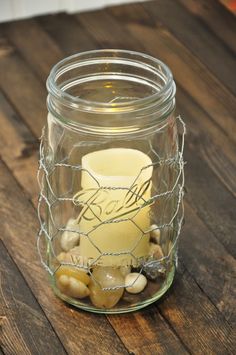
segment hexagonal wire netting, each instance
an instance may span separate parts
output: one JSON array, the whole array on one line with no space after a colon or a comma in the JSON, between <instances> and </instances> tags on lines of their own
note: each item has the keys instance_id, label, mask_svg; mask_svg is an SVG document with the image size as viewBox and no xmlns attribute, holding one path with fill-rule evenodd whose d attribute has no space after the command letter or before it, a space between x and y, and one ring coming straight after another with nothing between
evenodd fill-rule
<instances>
[{"instance_id":1,"label":"hexagonal wire netting","mask_svg":"<svg viewBox=\"0 0 236 355\"><path fill-rule=\"evenodd\" d=\"M143 203L134 210L132 215L128 212L128 216L122 215L117 215L113 218L101 220L90 203L91 193L86 200L81 201L81 192L77 192L71 197L58 197L52 187L50 181L50 177L56 169L61 167L74 170L80 173L85 170L97 183L97 188L92 192L97 195L103 191L119 189L125 190L133 196L137 194L133 187L135 182L144 169L146 169L151 166L143 167L131 187L117 187L101 186L94 176L80 165L72 165L64 163L64 161L54 163L52 167L48 168L47 159L44 146L44 130L41 138L38 176L38 180L40 191L38 205L38 216L40 225L40 229L37 238L37 247L41 262L52 277L61 265L71 265L85 270L94 279L91 269L97 265L100 259L107 256L117 256L128 255L134 260L139 269L139 274L144 272L151 277L155 278L157 273L164 273L170 261L170 257L172 253L177 247L179 237L184 215L183 197L184 193L184 162L183 158L184 142L184 138L186 131L185 124L179 115L177 118L180 122L183 128L182 137L178 158L162 159L155 151L152 146L151 141L149 141L150 151L157 156L159 165L166 164L175 164L178 172L172 188L158 194L158 189L153 186L155 193L147 200L141 198ZM173 228L173 221L178 217L177 227L175 233L175 239L168 251L167 255L164 255L157 259L152 257L138 258L134 255L134 251L141 239L154 229L142 230L133 219L145 206L151 206L162 197L170 197L176 194L177 189L177 199L170 220L166 223L154 226L157 229L162 230L166 228ZM94 242L91 233L100 226L107 224L124 222L129 221L135 225L140 231L140 237L130 250L116 252L102 251ZM82 238L88 238L89 241L98 252L98 256L86 262L78 256L71 256L71 261L60 261L57 265L52 267L49 261L48 254L51 254L51 258L57 260L57 256L54 249L53 242L58 235L65 232L76 233ZM55 223L55 217L54 206L66 201L82 208L77 219L79 221L83 216L84 207L92 213L99 223L96 226L87 232L63 224L59 226ZM51 232L48 224L43 215L45 211L55 232ZM100 286L104 290L113 290L122 287L126 285L120 285L105 288ZM131 287L137 279L133 281ZM175 259L176 264L178 259Z\"/></svg>"}]
</instances>

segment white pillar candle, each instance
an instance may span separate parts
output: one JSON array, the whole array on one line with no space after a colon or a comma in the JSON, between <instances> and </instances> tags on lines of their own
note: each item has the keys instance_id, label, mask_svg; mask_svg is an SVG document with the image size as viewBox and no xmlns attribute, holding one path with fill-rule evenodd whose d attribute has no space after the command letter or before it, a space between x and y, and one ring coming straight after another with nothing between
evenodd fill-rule
<instances>
[{"instance_id":1,"label":"white pillar candle","mask_svg":"<svg viewBox=\"0 0 236 355\"><path fill-rule=\"evenodd\" d=\"M100 254L99 250L104 253L112 253L117 254L125 252L132 252L133 256L129 254L102 256L97 263L112 266L136 264L136 258L142 257L148 255L149 234L143 235L143 232L147 231L150 225L150 218L149 214L150 208L146 203L150 197L151 192L152 162L148 156L139 150L122 148L113 148L89 153L82 158L82 171L81 184L82 190L74 197L74 202L83 206L82 210L78 218L79 228L82 233L88 233L89 237L81 236L80 243L80 249L81 255L93 259L97 259ZM98 247L98 251L93 243Z\"/></svg>"}]
</instances>

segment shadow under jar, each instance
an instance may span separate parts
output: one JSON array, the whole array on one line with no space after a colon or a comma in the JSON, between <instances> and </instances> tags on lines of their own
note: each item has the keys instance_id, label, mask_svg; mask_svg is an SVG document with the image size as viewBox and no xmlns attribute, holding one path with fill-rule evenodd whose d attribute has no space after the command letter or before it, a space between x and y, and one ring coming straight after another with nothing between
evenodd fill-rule
<instances>
[{"instance_id":1,"label":"shadow under jar","mask_svg":"<svg viewBox=\"0 0 236 355\"><path fill-rule=\"evenodd\" d=\"M182 151L179 150L176 118L174 114L175 104L175 84L169 68L162 62L145 54L121 50L99 50L77 54L63 60L53 67L47 82L48 94L48 120L41 140L39 178L41 189L39 201L39 215L41 226L38 241L38 249L43 263L49 273L53 289L60 298L84 310L101 313L121 313L139 309L159 299L167 290L173 281L176 265L177 243L182 220L183 170Z\"/></svg>"}]
</instances>

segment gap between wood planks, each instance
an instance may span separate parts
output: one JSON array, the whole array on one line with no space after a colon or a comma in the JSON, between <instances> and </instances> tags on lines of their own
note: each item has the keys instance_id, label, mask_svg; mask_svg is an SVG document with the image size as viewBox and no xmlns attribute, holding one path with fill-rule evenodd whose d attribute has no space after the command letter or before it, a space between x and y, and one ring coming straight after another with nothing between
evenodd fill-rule
<instances>
[{"instance_id":1,"label":"gap between wood planks","mask_svg":"<svg viewBox=\"0 0 236 355\"><path fill-rule=\"evenodd\" d=\"M99 41L99 45L103 47L108 45L110 40L116 44L116 40L118 36L118 43L120 43L120 37L124 42L127 37L129 42L126 41L124 45L125 48L129 47L132 41L133 49L137 48L142 49L142 45L137 42L124 27L122 28L117 24L115 20L110 17L106 10L102 10L98 13L96 12L78 15L80 21L81 19L85 29L89 29L91 36L93 33L96 37L96 40ZM224 183L231 192L235 190L235 178L228 179L226 184L222 176L225 176L225 169L221 169L222 173L217 175ZM231 149L231 161L228 165L230 169L232 166L232 173L228 176L234 176L233 169L233 164L235 161L234 157L235 155L235 150ZM113 27L115 29L114 33L118 34L116 38L113 33L111 34L108 30L111 26L112 22L114 22ZM202 159L207 159L209 164L209 157L208 150L206 150L206 154L202 154ZM205 117L208 118L207 114L201 109L200 111L203 116L203 121ZM216 163L214 164L210 164L210 169L214 169L216 172ZM224 244L231 253L235 248L228 247ZM218 239L222 241L222 235L217 235ZM167 51L166 58L172 55ZM217 231L217 228L211 228L214 232ZM121 6L122 9L130 7L128 5L124 7ZM215 216L213 214L212 218L213 222L215 220ZM129 14L132 14L133 17L135 13L130 11ZM224 138L228 140L227 133ZM232 236L232 232L227 235ZM204 213L205 208L201 209ZM219 146L218 151L221 151ZM126 17L123 15L122 19ZM173 68L175 64L173 61ZM207 148L207 145L203 146ZM219 132L220 132L221 128L220 127ZM233 237L230 238L233 240ZM233 146L235 147L235 143ZM156 33L155 36L156 39Z\"/></svg>"},{"instance_id":2,"label":"gap between wood planks","mask_svg":"<svg viewBox=\"0 0 236 355\"><path fill-rule=\"evenodd\" d=\"M62 57L62 55L59 55L58 52L58 50L56 54L55 55L57 60L59 58L57 57ZM227 186L230 190L231 188L231 192L234 191L230 185L228 183ZM29 48L28 50L28 54L27 52L28 56L27 55L28 59L29 61ZM234 180L235 179L230 179L232 180L228 181L232 183ZM21 33L19 30L16 33L22 34ZM32 21L30 24L30 27L32 27ZM45 69L44 72L47 72L45 71L49 69ZM21 38L19 34L18 37L19 38ZM18 46L21 47L23 46L19 46L19 43L18 42ZM40 77L42 78L42 72ZM38 62L41 62L41 60L39 61L38 59ZM33 85L35 83L32 83L32 87ZM44 110L45 112L45 108L44 106ZM224 178L226 177L224 174ZM40 38L40 36L37 37ZM44 35L43 39L45 37ZM51 52L55 53L52 51L51 51ZM223 178L222 181L224 181ZM37 65L36 68L37 70ZM55 48L55 45L54 46ZM22 49L21 50L22 52ZM35 67L34 68L35 70Z\"/></svg>"},{"instance_id":3,"label":"gap between wood planks","mask_svg":"<svg viewBox=\"0 0 236 355\"><path fill-rule=\"evenodd\" d=\"M171 340L173 336L171 332L168 330L168 326L164 324L163 323L160 330L163 330L164 329L168 336L168 340L169 339ZM174 338L175 339L171 342L174 344L176 344L174 348L173 346L173 350L175 350L177 349L177 352L179 348L179 350L183 350L179 346L178 344L179 340ZM153 349L156 348L157 348L158 344L156 344L156 343L152 345ZM24 144L24 140L23 138L23 142L20 142ZM8 110L9 112L9 108L8 106ZM147 347L146 343L145 346L146 347ZM12 147L11 148L12 150ZM130 345L131 347L131 344Z\"/></svg>"},{"instance_id":4,"label":"gap between wood planks","mask_svg":"<svg viewBox=\"0 0 236 355\"><path fill-rule=\"evenodd\" d=\"M17 181L13 177L10 170L0 161L0 194L7 202L4 206L3 202L0 207L2 217L4 222L0 226L1 238L7 248L9 253L13 258L42 309L54 330L66 349L71 354L86 354L94 351L94 344L96 344L98 339L104 339L100 346L101 352L105 354L112 350L114 354L123 354L128 353L121 340L115 337L115 333L106 319L93 314L89 314L85 312L78 312L71 306L64 307L65 304L55 296L53 294L45 272L41 265L36 251L35 240L32 235L36 236L37 232L37 219L35 211L30 201L25 198L22 189ZM32 275L37 275L37 277L32 277ZM27 223L24 222L27 217ZM18 202L20 206L17 207Z\"/></svg>"},{"instance_id":5,"label":"gap between wood planks","mask_svg":"<svg viewBox=\"0 0 236 355\"><path fill-rule=\"evenodd\" d=\"M208 351L212 351L212 341L214 344L214 348L219 349L223 352L232 349L232 329L225 323L219 313L215 308L208 300L205 295L200 292L196 283L190 276L185 277L186 274L182 272L177 281L178 286L172 287L172 292L157 307L162 307L162 310L184 342L187 346L191 345L191 349L204 349ZM53 302L56 308L61 304L61 308L60 312L62 312L62 302L55 299L50 300L50 286L45 283L45 275L35 256L36 252L31 235L36 233L35 228L35 222L36 218L35 213L29 203L22 197L22 193L9 173L1 166L1 183L4 187L4 190L0 190L1 196L1 200L6 202L1 207L1 214L5 221L5 226L1 226L4 243L5 243L25 276L31 288L45 310L48 310L49 303ZM117 333L121 336L124 328L123 323L127 318L133 318L132 314L130 315L118 315L120 322L114 323L113 315L108 317L115 327ZM55 316L53 324L61 339L63 340L62 334L58 330L60 322L58 313L54 314L54 308L49 310L48 317L53 321L51 317ZM188 332L190 323L192 328L199 336L194 337ZM144 349L148 350L151 341L150 337L141 340L149 340ZM63 320L67 318L66 310L64 307ZM30 264L26 261L25 254L29 255ZM27 216L27 228L24 222L24 216ZM136 314L142 325L142 319L138 313ZM157 340L156 332L151 331L155 338L153 339ZM37 279L32 278L32 274L37 274ZM85 313L79 313L79 318L81 322L81 317ZM134 345L132 340L130 344L130 348ZM130 341L124 337L122 341ZM21 240L21 245L19 245L19 236ZM194 303L198 304L198 308L195 307ZM21 238L23 232L25 239ZM69 326L66 322L67 332ZM151 345L157 346L159 342ZM125 334L127 334L127 328L125 328ZM168 339L170 340L170 332Z\"/></svg>"},{"instance_id":6,"label":"gap between wood planks","mask_svg":"<svg viewBox=\"0 0 236 355\"><path fill-rule=\"evenodd\" d=\"M24 131L22 127L21 132L24 132ZM26 134L24 133L24 137ZM9 108L8 111L9 113ZM19 139L19 138L18 137L18 139ZM208 239L209 239L209 238L208 237Z\"/></svg>"},{"instance_id":7,"label":"gap between wood planks","mask_svg":"<svg viewBox=\"0 0 236 355\"><path fill-rule=\"evenodd\" d=\"M235 94L236 92L236 85L233 74L236 63L235 54L228 47L207 25L196 16L192 15L189 9L191 1L188 3L187 7L179 1L174 0L154 0L156 1L145 2L141 5L148 14L154 28L162 24L184 45L207 67L208 71L212 72L215 76L219 78L230 91ZM225 27L230 25L225 23ZM236 30L235 23L234 26Z\"/></svg>"},{"instance_id":8,"label":"gap between wood planks","mask_svg":"<svg viewBox=\"0 0 236 355\"><path fill-rule=\"evenodd\" d=\"M8 31L8 35L14 40L20 51L21 51L22 44L23 43L19 42L21 37L20 36L20 29L14 31L14 24L12 25L13 29L11 29L11 24L10 26L10 30ZM27 59L29 63L33 63L31 62L35 59L31 57L29 52L28 50L28 54L26 49L25 52L23 48L23 52ZM38 59L37 61L37 65L32 67L35 72L35 67L37 72L40 70L40 65L38 65ZM37 30L35 25L34 22L30 21L32 22L29 24L31 28L35 28L34 29L37 34ZM134 48L133 44L133 40L130 40L128 43L128 47L130 48ZM55 63L58 59L59 56L60 58L64 55L58 55L57 50L53 51L56 52L56 58ZM24 30L24 24L25 23L21 24L21 28L23 27ZM122 38L122 42L124 40L125 32ZM87 46L90 48L95 45L93 43L92 46ZM53 41L47 41L48 44L49 44ZM125 43L127 48L127 39ZM91 12L87 15L91 16ZM73 26L73 30L75 26L75 24L74 23ZM213 82L212 87L214 87L215 86ZM84 13L82 17L86 16ZM42 79L42 72L40 75ZM54 46L51 48L55 48L55 43ZM105 18L105 19L107 23L107 18ZM50 46L48 45L46 47L47 48ZM188 83L186 84L188 88ZM39 42L42 43L43 43L43 41ZM44 79L44 78L45 75L43 77L43 81ZM227 93L224 94L227 96ZM229 131L228 134L231 134ZM15 29L17 28L15 25ZM26 44L26 48L27 50L27 46ZM230 122L229 120L229 124L230 126ZM123 33L122 31L119 32ZM54 17L53 17L54 19L56 18ZM47 72L49 71L47 70L46 70ZM225 113L226 115L228 114L226 113ZM18 37L17 35L18 32ZM32 39L31 42L32 44ZM85 18L86 21L86 17ZM32 33L34 33L33 31ZM43 37L45 37L44 35ZM29 38L28 40L30 40ZM45 52L47 52L46 50ZM45 74L45 70L44 73ZM79 28L78 29L79 31ZM97 37L97 34L96 35ZM101 34L100 35L101 37ZM176 43L175 44L176 46ZM55 56L55 53L54 54ZM186 87L185 88L186 90ZM226 118L227 120L227 117ZM221 128L222 130L222 127Z\"/></svg>"},{"instance_id":9,"label":"gap between wood planks","mask_svg":"<svg viewBox=\"0 0 236 355\"><path fill-rule=\"evenodd\" d=\"M234 183L234 179L226 179L230 182L226 184L225 184L225 180L224 180L226 176L230 176L229 172L231 171L228 168L227 174L224 174L225 170L225 166L224 169L221 169L222 173L220 175L219 172L219 168L217 165L215 169L214 166L214 164L209 164L211 169L215 170L214 171L218 176L224 183L231 192L233 191L234 186L231 187L230 184L232 185ZM34 30L37 34L39 38L39 28L38 30L36 25ZM217 228L211 228L212 231L217 230ZM220 239L218 240L222 240L221 235L217 236ZM31 20L30 25L31 28L33 24ZM202 154L204 155L206 159L207 155L205 154ZM234 154L231 154L231 162L232 160L232 155ZM59 52L58 48L57 50L57 54ZM222 162L227 160L225 160L223 158ZM23 24L23 27L27 25ZM209 162L209 158L208 159L208 164ZM231 250L234 250L232 247ZM45 71L47 70L45 67ZM56 46L54 45L55 46L51 48L53 48ZM207 153L205 152L207 151L203 152L204 153ZM208 158L209 157L209 153L208 156ZM18 37L19 39L19 34ZM218 134L218 136L217 139L219 136ZM214 220L214 215L213 218ZM222 178L221 176L222 174ZM13 32L14 34L14 31ZM45 35L44 36L45 38ZM230 233L229 234L230 236ZM230 253L230 250L229 251Z\"/></svg>"},{"instance_id":10,"label":"gap between wood planks","mask_svg":"<svg viewBox=\"0 0 236 355\"><path fill-rule=\"evenodd\" d=\"M165 324L164 320L159 320L157 328L157 334L162 334L162 331L163 332L168 335L168 338L173 348L172 350L180 351L184 350L178 345L179 340L172 335L171 331L168 330L168 325ZM149 346L153 349L158 347L158 336L156 335L156 331L153 330L155 329L150 329L149 334L152 334L152 338L153 344L150 345L146 340L142 338L141 339L145 340L143 345L142 343L142 348L148 350ZM165 344L164 340L160 339L159 342L164 345ZM15 150L15 147L11 145L11 150ZM126 344L126 346L130 346L131 347L135 345L130 344ZM20 135L18 131L16 129L15 135L18 133L19 136ZM9 106L7 112L10 113L10 109ZM2 115L0 115L0 120L2 120ZM24 130L22 128L21 132L23 132ZM18 140L18 142L20 138L18 135ZM22 143L23 145L24 140L21 138L23 142ZM136 345L138 348L138 341ZM141 341L142 340L139 340L139 345ZM1 107L4 107L4 105L1 105ZM34 249L36 250L35 246L34 244ZM161 346L159 350L161 351ZM5 102L5 107L6 107L6 103ZM2 100L3 102L3 98L2 96ZM25 136L25 132L24 132L24 136ZM33 171L31 171L32 175ZM21 181L21 185L22 183L22 179ZM46 277L46 273L44 276ZM150 353L151 355L151 351L150 349ZM138 351L137 348L136 351ZM36 179L35 182L36 184ZM173 341L172 339L173 336ZM170 350L170 345L169 348ZM141 354L141 349L140 352Z\"/></svg>"},{"instance_id":11,"label":"gap between wood planks","mask_svg":"<svg viewBox=\"0 0 236 355\"><path fill-rule=\"evenodd\" d=\"M217 37L221 39L223 44L227 46L232 52L234 55L236 52L236 43L235 39L236 25L235 16L227 10L225 8L219 1L211 0L197 0L199 1L191 0L178 0L190 13L202 21Z\"/></svg>"},{"instance_id":12,"label":"gap between wood planks","mask_svg":"<svg viewBox=\"0 0 236 355\"><path fill-rule=\"evenodd\" d=\"M219 235L219 240L223 241L222 240L222 235ZM216 228L211 228L212 231L213 229L213 231L218 229ZM29 24L32 26L32 23ZM227 234L230 235L230 233ZM233 248L230 249L233 250ZM214 220L214 215L213 218ZM39 36L39 33L38 34ZM104 35L103 34L103 36L104 36ZM217 136L217 138L218 138L218 137ZM212 166L211 165L211 167L212 167ZM204 212L204 209L203 210ZM213 227L214 227L214 226L213 225ZM221 232L222 232L222 231L221 230Z\"/></svg>"},{"instance_id":13,"label":"gap between wood planks","mask_svg":"<svg viewBox=\"0 0 236 355\"><path fill-rule=\"evenodd\" d=\"M86 354L89 349L89 343L92 352L92 344L96 344L96 341L102 337L104 342L104 338L106 333L104 327L105 318L101 316L82 312L73 311L73 307L64 307L64 303L53 295L49 283L46 279L46 275L42 267L39 262L32 234L36 234L36 214L30 202L26 200L9 171L0 163L1 167L0 172L0 184L5 188L0 190L0 194L6 203L0 206L1 214L6 222L0 225L0 230L5 244L22 272L35 296L38 300L54 327L55 330L65 346L67 350L80 349L80 353ZM150 328L146 338L137 337L137 330L131 329L129 330L135 333L136 343L129 338L120 339L129 347L129 352L136 345L136 354L143 354L142 350L148 354L152 354L151 349L162 352L162 343L172 352L181 353L185 353L178 338L170 331L168 325L160 317L154 329ZM101 348L101 353L109 353L108 349L112 349L115 354L124 354L125 350L121 352L117 345L112 333L109 338L110 343L109 348L103 344L103 351ZM119 321L119 326L115 326L117 335L119 330L124 329L123 321ZM142 330L142 319L137 312L136 316L139 320L139 326ZM83 338L81 343L79 337L75 333L76 327L81 329L76 330L77 334L82 334ZM132 324L133 314L124 316L125 319L129 318ZM162 338L162 332L166 333L169 343L166 342L166 338ZM126 326L125 330L126 336L129 331ZM27 218L27 226L24 222L24 218ZM67 333L69 334L69 339L65 338ZM37 279L31 276L37 274ZM95 338L92 336L95 331ZM112 315L107 318L112 319ZM74 339L70 338L74 334ZM19 237L21 241L19 246ZM154 308L151 313L153 314Z\"/></svg>"},{"instance_id":14,"label":"gap between wood planks","mask_svg":"<svg viewBox=\"0 0 236 355\"><path fill-rule=\"evenodd\" d=\"M218 226L215 226L213 222L213 225L210 225L211 230L215 233L218 229L219 228L215 228ZM216 234L216 235L221 243L222 241L222 232L225 232L221 230L219 235ZM213 213L212 220L214 222L215 218L214 214ZM229 234L227 235L232 235L232 233L224 233L225 235ZM195 196L199 195L199 192L196 192ZM230 252L235 249L233 248L231 248L231 250L228 251ZM32 22L31 20L30 25L32 28ZM219 133L218 136L216 137L217 141L219 137ZM39 36L39 28L38 31L37 35ZM195 129L197 126L196 124ZM227 239L226 242L228 243ZM26 26L25 23L24 26ZM202 209L203 211L205 210L203 209ZM201 213L200 216L202 216ZM45 70L46 72L46 67ZM196 106L195 109L196 111ZM212 125L211 128L213 127ZM232 158L232 153L231 156ZM208 226L209 228L209 223ZM224 239L226 238L225 236ZM203 121L205 121L204 119ZM207 192L206 190L205 192ZM37 26L36 27L37 29ZM58 50L57 51L58 53ZM224 169L223 170L224 172ZM218 175L219 177L219 174ZM225 243L224 244L225 246Z\"/></svg>"},{"instance_id":15,"label":"gap between wood planks","mask_svg":"<svg viewBox=\"0 0 236 355\"><path fill-rule=\"evenodd\" d=\"M144 48L146 52L160 58L169 65L172 69L175 79L180 87L187 91L191 92L191 95L194 99L209 115L230 138L235 142L235 137L230 131L231 129L235 130L236 122L232 117L232 113L236 108L234 95L219 81L195 55L172 34L169 31L166 26L155 18L150 24L150 17L144 21L140 20L129 20L130 13L128 5L120 8L124 11L117 16L114 8L109 9L124 25L121 30L124 31L131 36L140 48ZM89 19L89 12L84 22L85 27ZM79 15L79 19L83 21L83 17Z\"/></svg>"},{"instance_id":16,"label":"gap between wood planks","mask_svg":"<svg viewBox=\"0 0 236 355\"><path fill-rule=\"evenodd\" d=\"M116 43L117 37L120 44L120 38L122 38L124 48L129 48L130 42L135 43L139 50L142 50L143 43L145 43L145 37L141 45L139 44L138 39L132 37L129 32L129 29L125 29L123 25L122 29L116 22L113 26L113 32L109 34L108 28L111 27L112 20L108 13L104 10L99 12L99 17L97 12L82 14L77 16L82 22L84 26L90 33L95 35L97 40L101 46L104 46L104 41L106 47L110 40ZM210 169L216 172L216 165L218 169L217 172L221 171L223 173L217 175L228 189L235 194L235 189L236 191L235 185L234 172L233 168L235 164L234 154L233 149L230 145L230 141L227 146L229 147L227 154L228 154L230 150L230 161L229 168L232 168L232 173L228 175L233 177L231 179L227 178L227 184L222 177L228 176L226 175L225 166L222 170L220 166L215 164L209 163ZM140 10L140 5L128 5L124 6L117 7L123 11L120 16L124 22L128 21L125 16L126 12L123 9L127 9L135 7L135 9L139 8ZM202 146L207 150L202 151L201 143L199 147L202 154L202 158L207 160L208 164L209 162L209 149L207 148L208 144ZM201 113L202 118L203 122L206 116L208 122L209 120L208 115L205 111L204 113L204 109L201 104L201 111L198 107L199 103L198 101L197 105L195 101L195 108L196 106ZM164 54L167 61L170 55L171 58L171 54L168 48L162 47L162 51L159 52ZM236 249L224 243L229 252L231 253ZM155 32L155 38L153 34L153 38L152 43L156 43L156 39L158 35L158 32ZM188 88L187 82L185 88L184 86L184 90L180 87L180 91L185 93ZM135 16L135 12L128 11L128 15ZM217 236L221 242L222 240L222 235L218 235L217 232ZM175 62L173 59L171 67L175 68ZM219 230L216 228L211 228L215 233ZM224 140L228 140L228 134L226 133ZM229 233L231 239L233 242L233 234ZM212 221L215 221L215 216L212 214ZM220 161L226 162L228 160L223 158L224 159ZM181 57L181 51L178 51L179 56ZM223 135L221 135L221 143L223 140ZM181 68L178 69L177 72L181 72ZM221 152L220 146L217 152ZM140 20L140 15L136 17ZM128 42L124 40L128 37ZM105 41L106 38L108 38L108 42ZM215 142L219 138L220 134L218 136ZM206 185L205 188L210 189ZM160 56L156 53L155 54L156 56ZM235 124L232 120L232 122L235 127ZM173 43L177 42L175 39ZM216 126L217 123L213 121ZM192 60L195 59L191 56ZM222 153L218 156L221 157ZM149 19L148 15L146 19ZM191 103L194 103L193 99ZM189 109L188 112L192 112ZM219 132L220 132L221 128L219 128ZM205 217L205 223L207 220ZM150 44L150 49L152 46ZM181 84L179 83L177 79L177 83ZM218 82L219 86L221 84ZM217 147L215 145L214 149ZM110 10L115 9L111 8ZM226 157L229 159L229 156ZM201 210L204 212L204 209ZM202 216L202 212L200 215ZM232 111L233 113L233 106ZM118 33L115 32L118 31Z\"/></svg>"},{"instance_id":17,"label":"gap between wood planks","mask_svg":"<svg viewBox=\"0 0 236 355\"><path fill-rule=\"evenodd\" d=\"M0 302L1 322L0 326L1 338L1 344L5 353L10 354L42 354L47 352L49 354L66 354L65 349L55 333L41 308L32 293L26 282L15 263L11 258L2 241L0 239Z\"/></svg>"},{"instance_id":18,"label":"gap between wood planks","mask_svg":"<svg viewBox=\"0 0 236 355\"><path fill-rule=\"evenodd\" d=\"M210 152L208 147L213 147L213 144L209 144L209 140L203 139L205 137L203 136L200 137L202 143L203 142L206 141L207 144L203 145L202 144L197 148L200 149L204 148L204 151L202 151L202 155L203 159L207 160L208 164L210 167L218 177L221 181L230 191L231 192L235 194L235 179L233 178L234 174L233 169L233 165L234 154L231 147L230 142L226 142L226 144L224 144L224 153L220 150L220 146L217 153L217 154L219 158L222 157L220 162L220 166L217 159L213 160L211 159L216 155L213 155L211 150ZM26 44L26 48L25 49L25 45L20 46L14 36L14 32L19 34L15 37L20 39L20 33L22 36L23 32L18 31L11 29L15 27L13 23L11 26L10 24L10 36L15 42L18 47L22 52L23 49L23 54L28 53L30 52ZM205 129L207 132L207 128L210 128L205 123L205 119L209 121L208 115L204 113L205 112L201 110L199 111L198 106L199 105L195 105L194 109L196 110L197 109L201 114L203 125L205 124ZM221 137L221 145L223 141L227 139L219 129L217 134L215 134L215 138L214 141L218 140L219 141ZM40 30L36 24L31 20L30 24L30 28L34 27L34 29L33 33L37 33L37 37L40 37ZM55 55L53 51L51 51L51 57L56 58L57 60L58 56L63 56L63 54L57 54L59 53L59 49L57 49ZM48 67L44 66L44 68L43 73L41 71L41 78L44 73L48 70L49 71ZM45 105L41 105L41 111L45 111L46 111L46 109ZM50 16L50 23L53 23L56 17L54 16L52 19ZM22 27L26 30L26 23L28 22L24 22L21 26ZM38 67L37 64L39 60L37 56L36 58L35 67ZM26 117L28 121L32 124L32 122L31 117ZM222 241L222 237L221 235L217 235L218 239ZM217 228L211 228L212 231L217 231ZM235 248L231 248L230 247L229 252L231 252ZM102 39L104 37L106 32L105 31L102 35ZM65 22L66 15L63 15L64 20L64 24ZM32 40L28 43L28 47L31 43L32 46ZM109 18L109 17L106 13L105 19ZM124 33L123 36L118 36L121 37L123 41L124 39ZM34 85L35 88L34 82L32 82L32 90ZM88 19L88 15L89 17L91 13L87 14L87 21ZM23 72L25 71L23 66L21 66ZM73 22L73 29L75 30L74 26L76 25ZM226 153L227 155L226 160L224 154ZM20 107L21 108L20 112L22 115L22 108ZM92 18L94 21L94 17L92 13ZM124 32L120 30L119 34ZM215 144L213 150L217 147ZM212 216L212 220L214 221L214 216ZM28 54L26 57L29 61ZM44 17L44 25L46 21ZM191 109L187 111L191 113ZM60 14L60 21L62 16ZM191 103L190 107L194 105L192 104ZM43 37L44 39L45 37L45 33ZM184 95L187 95L186 91ZM228 233L229 236L232 233ZM37 95L38 96L39 96L41 92ZM106 22L106 27L107 25L107 20ZM101 35L101 30L100 32L100 37ZM181 87L179 91L181 92ZM19 101L18 103L18 108L19 106ZM46 41L49 43L49 40ZM99 12L100 16L101 12ZM51 48L55 48L55 46ZM40 73L38 73L39 75L40 77ZM46 116L46 112L45 112L45 116ZM195 125L196 129L197 125ZM227 247L225 243L224 245ZM133 39L132 42L134 43ZM71 21L68 22L71 23ZM181 106L184 107L184 105ZM213 127L213 125L210 126ZM57 20L56 23L57 25ZM109 26L109 21L108 24ZM184 96L183 94L182 97Z\"/></svg>"}]
</instances>

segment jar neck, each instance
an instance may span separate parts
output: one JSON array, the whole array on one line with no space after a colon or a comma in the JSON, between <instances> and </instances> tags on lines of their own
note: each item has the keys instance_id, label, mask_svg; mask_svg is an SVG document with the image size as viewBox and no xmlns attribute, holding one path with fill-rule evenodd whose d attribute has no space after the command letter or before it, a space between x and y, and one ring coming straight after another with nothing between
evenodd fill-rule
<instances>
[{"instance_id":1,"label":"jar neck","mask_svg":"<svg viewBox=\"0 0 236 355\"><path fill-rule=\"evenodd\" d=\"M122 50L97 50L74 55L63 60L54 66L47 81L48 95L47 103L49 111L58 122L71 129L93 133L114 135L149 129L158 125L162 125L173 111L175 106L175 84L170 69L162 62L145 54Z\"/></svg>"}]
</instances>

